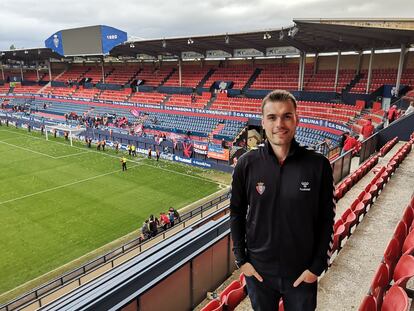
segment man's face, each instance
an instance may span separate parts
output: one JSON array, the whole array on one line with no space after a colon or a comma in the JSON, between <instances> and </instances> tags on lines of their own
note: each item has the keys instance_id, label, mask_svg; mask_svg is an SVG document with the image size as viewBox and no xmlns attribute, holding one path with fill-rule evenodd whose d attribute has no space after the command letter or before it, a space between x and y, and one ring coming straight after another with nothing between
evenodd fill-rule
<instances>
[{"instance_id":1,"label":"man's face","mask_svg":"<svg viewBox=\"0 0 414 311\"><path fill-rule=\"evenodd\" d=\"M294 137L297 126L299 122L293 103L290 100L285 102L277 101L267 101L264 107L263 112L262 121L262 125L265 131L267 137L270 143L277 146L289 145Z\"/></svg>"}]
</instances>

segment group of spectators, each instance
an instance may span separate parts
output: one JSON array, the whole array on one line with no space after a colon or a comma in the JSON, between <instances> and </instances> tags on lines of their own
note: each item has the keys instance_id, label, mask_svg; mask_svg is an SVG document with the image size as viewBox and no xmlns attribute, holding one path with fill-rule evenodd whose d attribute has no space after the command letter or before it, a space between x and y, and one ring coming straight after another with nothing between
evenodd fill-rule
<instances>
[{"instance_id":1,"label":"group of spectators","mask_svg":"<svg viewBox=\"0 0 414 311\"><path fill-rule=\"evenodd\" d=\"M180 216L177 210L172 207L170 207L167 213L165 212L161 212L158 218L151 214L150 217L144 221L141 230L141 239L145 240L149 238L154 237L158 234L159 231L164 231L169 228L173 227L176 221L180 221Z\"/></svg>"}]
</instances>

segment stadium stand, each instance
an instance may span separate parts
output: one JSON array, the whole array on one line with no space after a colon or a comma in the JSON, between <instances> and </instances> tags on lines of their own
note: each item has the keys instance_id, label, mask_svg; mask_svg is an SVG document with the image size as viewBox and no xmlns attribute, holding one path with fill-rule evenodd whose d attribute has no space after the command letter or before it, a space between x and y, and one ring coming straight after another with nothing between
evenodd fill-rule
<instances>
[{"instance_id":1,"label":"stadium stand","mask_svg":"<svg viewBox=\"0 0 414 311\"><path fill-rule=\"evenodd\" d=\"M335 89L335 70L320 70L308 80L304 87L305 90L314 91L342 92L342 91L351 81L355 75L355 70L346 69L342 70L339 70L338 77L338 81Z\"/></svg>"},{"instance_id":2,"label":"stadium stand","mask_svg":"<svg viewBox=\"0 0 414 311\"><path fill-rule=\"evenodd\" d=\"M139 66L131 64L126 65L128 66L114 66L108 69L104 69L111 74L105 78L105 83L113 84L124 85L132 81L139 71Z\"/></svg>"},{"instance_id":3,"label":"stadium stand","mask_svg":"<svg viewBox=\"0 0 414 311\"><path fill-rule=\"evenodd\" d=\"M195 88L207 74L211 68L211 67L206 66L200 69L200 65L197 64L193 65L183 65L182 70L182 82L181 87L190 87ZM171 76L164 84L164 86L173 86L177 87L181 85L179 85L179 72L177 69Z\"/></svg>"},{"instance_id":4,"label":"stadium stand","mask_svg":"<svg viewBox=\"0 0 414 311\"><path fill-rule=\"evenodd\" d=\"M230 65L227 67L220 67L216 69L216 70L205 83L204 87L210 88L214 82L219 81L232 81L234 84L232 89L242 89L246 84L248 80L254 72L254 67L247 65Z\"/></svg>"},{"instance_id":5,"label":"stadium stand","mask_svg":"<svg viewBox=\"0 0 414 311\"><path fill-rule=\"evenodd\" d=\"M250 88L253 89L262 89L269 90L279 88L281 89L294 90L298 88L298 80L299 68L298 64L265 64L263 65L259 65L258 68L262 69L259 75L253 83ZM313 65L311 64L306 64L305 71L305 79L304 77L305 84L308 82L312 75Z\"/></svg>"},{"instance_id":6,"label":"stadium stand","mask_svg":"<svg viewBox=\"0 0 414 311\"><path fill-rule=\"evenodd\" d=\"M137 80L139 80L143 81L144 86L145 85L157 87L166 79L167 79L169 75L173 73L176 69L175 67L167 67L167 66L159 68L155 68L152 66L143 66L143 67L136 77Z\"/></svg>"},{"instance_id":7,"label":"stadium stand","mask_svg":"<svg viewBox=\"0 0 414 311\"><path fill-rule=\"evenodd\" d=\"M58 77L60 78L55 78L54 81L64 82L66 83L70 80L75 82L80 80L88 70L88 67L87 67L80 65L73 65L70 69L66 70L63 74Z\"/></svg>"}]
</instances>

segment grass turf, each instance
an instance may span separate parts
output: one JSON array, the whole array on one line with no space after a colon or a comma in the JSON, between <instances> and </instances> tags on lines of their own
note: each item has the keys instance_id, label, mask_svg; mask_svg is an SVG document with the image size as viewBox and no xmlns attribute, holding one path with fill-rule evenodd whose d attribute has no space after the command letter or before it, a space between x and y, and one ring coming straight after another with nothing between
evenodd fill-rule
<instances>
[{"instance_id":1,"label":"grass turf","mask_svg":"<svg viewBox=\"0 0 414 311\"><path fill-rule=\"evenodd\" d=\"M119 158L113 151L99 152L85 147L78 143L76 147L70 147L68 143L58 138L47 141L37 133L32 133L2 126L0 130L0 203L0 294L61 266L139 228L144 220L151 214L157 214L171 206L180 208L219 190L219 184L206 177L204 170L173 163L136 158L128 162L128 172L122 172Z\"/></svg>"}]
</instances>

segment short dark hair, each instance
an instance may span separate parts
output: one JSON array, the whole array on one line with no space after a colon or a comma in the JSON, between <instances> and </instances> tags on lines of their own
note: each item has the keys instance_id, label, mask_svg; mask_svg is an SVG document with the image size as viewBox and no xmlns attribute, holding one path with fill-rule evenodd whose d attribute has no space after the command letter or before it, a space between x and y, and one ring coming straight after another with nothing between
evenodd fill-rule
<instances>
[{"instance_id":1,"label":"short dark hair","mask_svg":"<svg viewBox=\"0 0 414 311\"><path fill-rule=\"evenodd\" d=\"M269 101L274 102L278 101L283 102L289 101L293 103L295 111L297 107L297 102L295 97L289 92L285 90L274 90L264 97L264 98L261 105L262 114L263 116L264 108L265 104Z\"/></svg>"}]
</instances>

